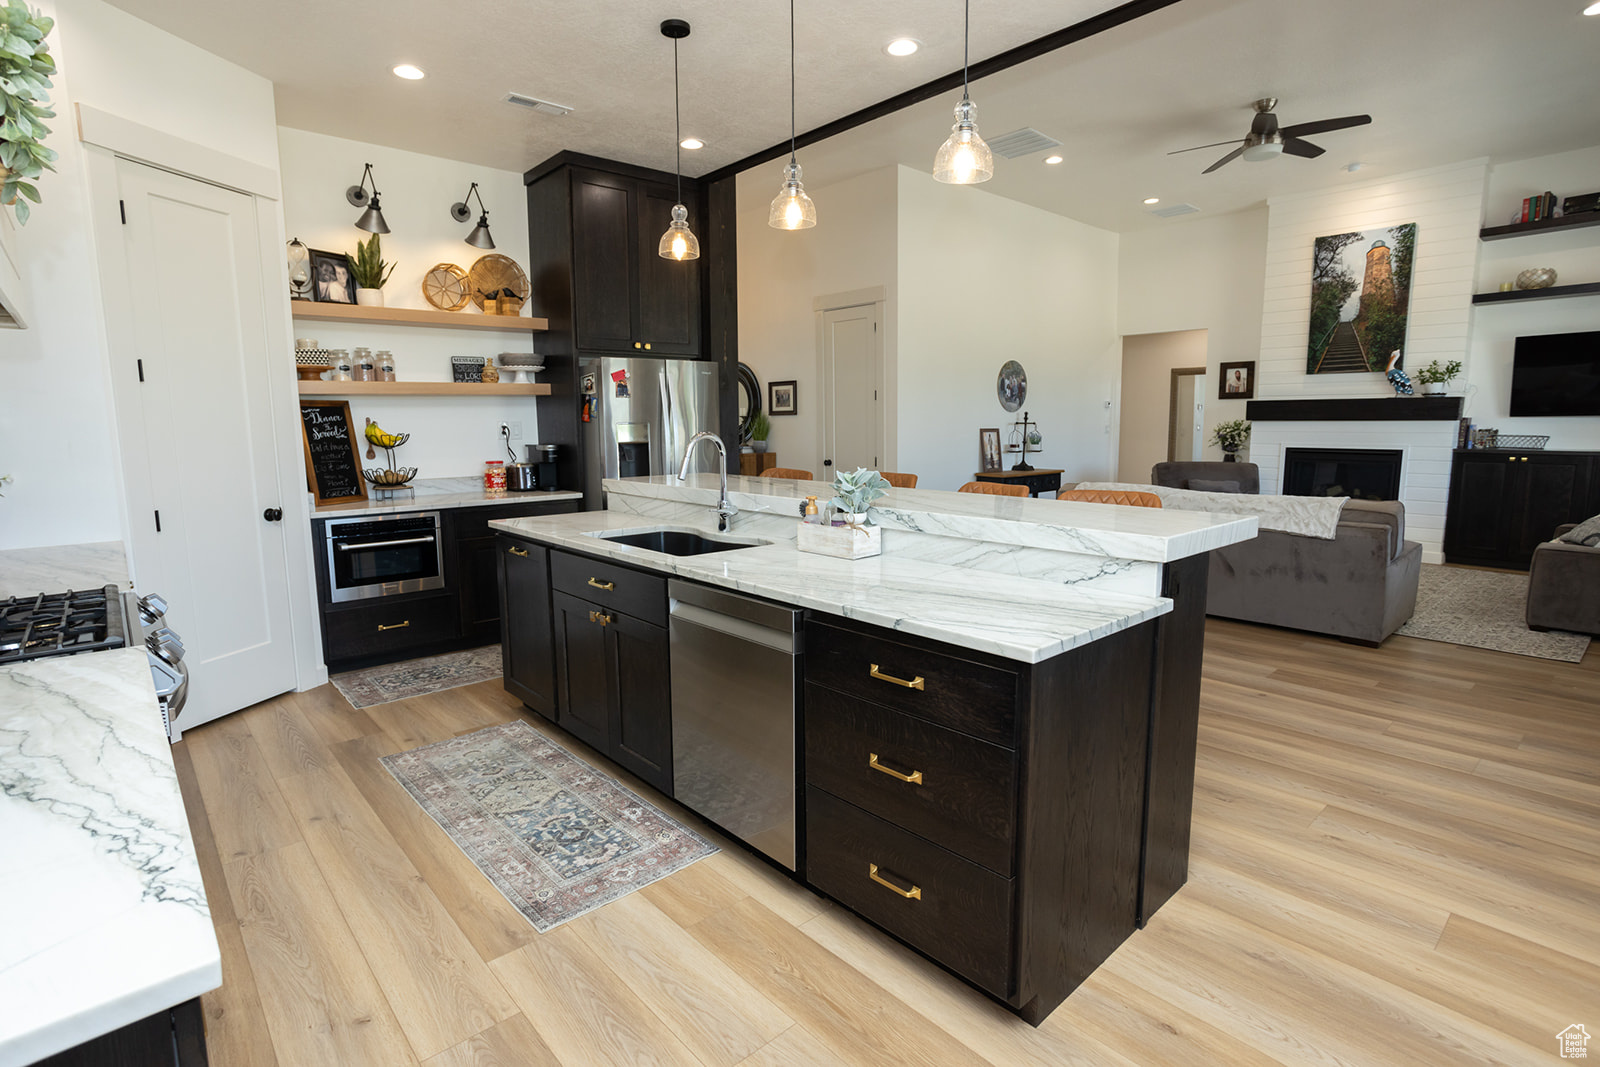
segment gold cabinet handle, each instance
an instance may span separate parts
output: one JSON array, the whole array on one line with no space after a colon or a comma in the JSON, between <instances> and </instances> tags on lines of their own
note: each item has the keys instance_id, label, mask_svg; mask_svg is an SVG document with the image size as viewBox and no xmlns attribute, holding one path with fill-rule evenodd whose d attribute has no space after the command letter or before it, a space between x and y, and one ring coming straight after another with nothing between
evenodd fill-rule
<instances>
[{"instance_id":1,"label":"gold cabinet handle","mask_svg":"<svg viewBox=\"0 0 1600 1067\"><path fill-rule=\"evenodd\" d=\"M409 627L411 621L405 620L398 624L387 625L383 624L378 624L377 628L379 632L390 630L405 628Z\"/></svg>"},{"instance_id":2,"label":"gold cabinet handle","mask_svg":"<svg viewBox=\"0 0 1600 1067\"><path fill-rule=\"evenodd\" d=\"M634 348L639 349L643 347L640 342L634 342Z\"/></svg>"},{"instance_id":3,"label":"gold cabinet handle","mask_svg":"<svg viewBox=\"0 0 1600 1067\"><path fill-rule=\"evenodd\" d=\"M602 626L608 625L614 621L614 617L607 613L591 610L589 613L589 622L598 622Z\"/></svg>"},{"instance_id":4,"label":"gold cabinet handle","mask_svg":"<svg viewBox=\"0 0 1600 1067\"><path fill-rule=\"evenodd\" d=\"M923 773L919 770L907 774L894 770L879 763L879 756L875 753L869 753L869 767L904 782L920 785L924 784Z\"/></svg>"},{"instance_id":5,"label":"gold cabinet handle","mask_svg":"<svg viewBox=\"0 0 1600 1067\"><path fill-rule=\"evenodd\" d=\"M889 889L898 895L907 899L922 900L922 892L919 886L914 885L908 890L902 888L887 880L879 874L879 869L877 865L869 862L869 879Z\"/></svg>"},{"instance_id":6,"label":"gold cabinet handle","mask_svg":"<svg viewBox=\"0 0 1600 1067\"><path fill-rule=\"evenodd\" d=\"M872 678L892 683L904 687L921 691L925 691L925 679L921 676L917 676L910 681L882 673L877 664L870 664L870 674Z\"/></svg>"},{"instance_id":7,"label":"gold cabinet handle","mask_svg":"<svg viewBox=\"0 0 1600 1067\"><path fill-rule=\"evenodd\" d=\"M528 550L509 546L508 551L510 555L522 558L526 558L529 554Z\"/></svg>"},{"instance_id":8,"label":"gold cabinet handle","mask_svg":"<svg viewBox=\"0 0 1600 1067\"><path fill-rule=\"evenodd\" d=\"M649 350L652 348L651 343L644 343L644 349Z\"/></svg>"},{"instance_id":9,"label":"gold cabinet handle","mask_svg":"<svg viewBox=\"0 0 1600 1067\"><path fill-rule=\"evenodd\" d=\"M614 591L615 586L615 582L601 582L596 578L592 577L588 579L587 584L590 586L603 591Z\"/></svg>"}]
</instances>

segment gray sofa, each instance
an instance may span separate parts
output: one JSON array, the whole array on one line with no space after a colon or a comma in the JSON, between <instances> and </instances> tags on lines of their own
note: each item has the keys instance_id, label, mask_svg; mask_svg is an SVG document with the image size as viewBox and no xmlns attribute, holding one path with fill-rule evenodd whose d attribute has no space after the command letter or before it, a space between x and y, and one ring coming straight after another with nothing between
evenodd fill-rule
<instances>
[{"instance_id":1,"label":"gray sofa","mask_svg":"<svg viewBox=\"0 0 1600 1067\"><path fill-rule=\"evenodd\" d=\"M1553 629L1600 635L1600 548L1553 540L1536 546L1530 566L1525 618L1530 629L1542 631ZM1573 523L1558 527L1554 535L1558 538L1572 529Z\"/></svg>"},{"instance_id":2,"label":"gray sofa","mask_svg":"<svg viewBox=\"0 0 1600 1067\"><path fill-rule=\"evenodd\" d=\"M1206 613L1217 616L1333 635L1352 642L1376 646L1406 622L1414 612L1420 576L1422 546L1404 539L1404 506L1398 502L1351 501L1345 505L1333 541L1273 531L1263 531L1254 539L1211 552ZM1255 463L1161 463L1152 470L1152 484L1175 488L1194 488L1190 482L1240 481L1242 492L1259 492L1259 476Z\"/></svg>"}]
</instances>

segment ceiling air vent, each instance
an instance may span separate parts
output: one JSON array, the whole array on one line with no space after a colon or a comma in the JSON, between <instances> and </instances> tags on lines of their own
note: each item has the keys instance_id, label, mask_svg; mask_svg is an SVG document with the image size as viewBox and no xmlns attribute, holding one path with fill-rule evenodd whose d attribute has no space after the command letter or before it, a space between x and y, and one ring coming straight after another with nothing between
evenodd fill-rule
<instances>
[{"instance_id":1,"label":"ceiling air vent","mask_svg":"<svg viewBox=\"0 0 1600 1067\"><path fill-rule=\"evenodd\" d=\"M1198 207L1190 203L1185 202L1148 208L1148 212L1153 215L1164 218L1170 218L1200 211Z\"/></svg>"},{"instance_id":2,"label":"ceiling air vent","mask_svg":"<svg viewBox=\"0 0 1600 1067\"><path fill-rule=\"evenodd\" d=\"M1006 134L985 139L993 152L1007 158L1016 158L1059 146L1063 143L1032 128L1023 128Z\"/></svg>"},{"instance_id":3,"label":"ceiling air vent","mask_svg":"<svg viewBox=\"0 0 1600 1067\"><path fill-rule=\"evenodd\" d=\"M518 93L512 92L505 97L506 102L522 107L528 108L544 114L563 116L572 112L574 108Z\"/></svg>"}]
</instances>

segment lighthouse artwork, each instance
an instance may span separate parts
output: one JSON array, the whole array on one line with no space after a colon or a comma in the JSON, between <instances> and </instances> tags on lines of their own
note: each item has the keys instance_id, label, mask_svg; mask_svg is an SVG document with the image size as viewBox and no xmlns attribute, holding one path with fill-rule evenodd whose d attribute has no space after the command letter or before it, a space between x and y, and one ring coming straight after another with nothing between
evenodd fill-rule
<instances>
[{"instance_id":1,"label":"lighthouse artwork","mask_svg":"<svg viewBox=\"0 0 1600 1067\"><path fill-rule=\"evenodd\" d=\"M1313 242L1313 268L1307 374L1378 372L1403 368L1412 269L1415 255L1416 223L1320 237Z\"/></svg>"}]
</instances>

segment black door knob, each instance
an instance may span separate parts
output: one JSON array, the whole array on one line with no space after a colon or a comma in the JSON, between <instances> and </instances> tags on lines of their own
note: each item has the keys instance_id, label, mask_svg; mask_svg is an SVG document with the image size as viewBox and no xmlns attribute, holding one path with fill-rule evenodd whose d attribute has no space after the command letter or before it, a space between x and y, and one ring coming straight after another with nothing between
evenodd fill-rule
<instances>
[{"instance_id":1,"label":"black door knob","mask_svg":"<svg viewBox=\"0 0 1600 1067\"><path fill-rule=\"evenodd\" d=\"M275 522L282 520L282 510L279 508L267 508L263 513L263 517L266 521Z\"/></svg>"}]
</instances>

